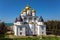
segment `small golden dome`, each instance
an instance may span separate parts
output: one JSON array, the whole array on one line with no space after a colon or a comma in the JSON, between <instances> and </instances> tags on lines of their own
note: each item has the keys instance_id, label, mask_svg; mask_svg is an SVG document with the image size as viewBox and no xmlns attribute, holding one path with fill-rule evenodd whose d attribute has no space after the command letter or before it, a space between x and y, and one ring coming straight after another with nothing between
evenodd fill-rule
<instances>
[{"instance_id":1,"label":"small golden dome","mask_svg":"<svg viewBox=\"0 0 60 40\"><path fill-rule=\"evenodd\" d=\"M28 10L30 9L30 6L26 6L25 9Z\"/></svg>"},{"instance_id":2,"label":"small golden dome","mask_svg":"<svg viewBox=\"0 0 60 40\"><path fill-rule=\"evenodd\" d=\"M23 15L27 14L23 12Z\"/></svg>"},{"instance_id":3,"label":"small golden dome","mask_svg":"<svg viewBox=\"0 0 60 40\"><path fill-rule=\"evenodd\" d=\"M25 8L23 11L21 11L21 14L25 14L23 12L26 12Z\"/></svg>"},{"instance_id":4,"label":"small golden dome","mask_svg":"<svg viewBox=\"0 0 60 40\"><path fill-rule=\"evenodd\" d=\"M36 12L33 8L32 12Z\"/></svg>"},{"instance_id":5,"label":"small golden dome","mask_svg":"<svg viewBox=\"0 0 60 40\"><path fill-rule=\"evenodd\" d=\"M25 8L22 12L23 15L26 14L26 10Z\"/></svg>"}]
</instances>

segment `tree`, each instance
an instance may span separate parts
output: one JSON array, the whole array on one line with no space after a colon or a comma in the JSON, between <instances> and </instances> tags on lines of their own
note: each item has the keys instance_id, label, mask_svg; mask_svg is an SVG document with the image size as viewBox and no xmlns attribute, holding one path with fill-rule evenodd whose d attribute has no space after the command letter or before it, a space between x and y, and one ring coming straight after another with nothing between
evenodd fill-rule
<instances>
[{"instance_id":1,"label":"tree","mask_svg":"<svg viewBox=\"0 0 60 40\"><path fill-rule=\"evenodd\" d=\"M7 32L7 28L4 22L1 22L0 25L0 37L5 36L3 35Z\"/></svg>"},{"instance_id":2,"label":"tree","mask_svg":"<svg viewBox=\"0 0 60 40\"><path fill-rule=\"evenodd\" d=\"M47 33L48 34L60 35L60 21L54 20L50 20L45 22L46 26L46 28L47 30L46 29Z\"/></svg>"}]
</instances>

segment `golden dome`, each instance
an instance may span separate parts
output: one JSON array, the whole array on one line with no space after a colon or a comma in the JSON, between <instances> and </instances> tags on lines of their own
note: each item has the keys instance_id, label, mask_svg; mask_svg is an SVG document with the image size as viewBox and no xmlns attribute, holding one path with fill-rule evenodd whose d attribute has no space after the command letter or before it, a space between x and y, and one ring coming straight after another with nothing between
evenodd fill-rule
<instances>
[{"instance_id":1,"label":"golden dome","mask_svg":"<svg viewBox=\"0 0 60 40\"><path fill-rule=\"evenodd\" d=\"M22 12L23 15L26 14L26 10L25 8Z\"/></svg>"},{"instance_id":2,"label":"golden dome","mask_svg":"<svg viewBox=\"0 0 60 40\"><path fill-rule=\"evenodd\" d=\"M32 12L36 12L37 11L33 9Z\"/></svg>"},{"instance_id":3,"label":"golden dome","mask_svg":"<svg viewBox=\"0 0 60 40\"><path fill-rule=\"evenodd\" d=\"M21 11L21 14L25 14L24 13L22 13L27 11L25 9Z\"/></svg>"},{"instance_id":4,"label":"golden dome","mask_svg":"<svg viewBox=\"0 0 60 40\"><path fill-rule=\"evenodd\" d=\"M30 6L26 6L25 9L28 10L30 9Z\"/></svg>"}]
</instances>

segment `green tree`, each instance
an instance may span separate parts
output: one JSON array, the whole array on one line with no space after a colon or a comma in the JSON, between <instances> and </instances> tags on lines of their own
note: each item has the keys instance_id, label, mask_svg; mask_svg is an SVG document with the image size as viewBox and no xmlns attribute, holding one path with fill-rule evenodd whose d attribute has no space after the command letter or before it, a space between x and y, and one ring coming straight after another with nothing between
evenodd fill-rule
<instances>
[{"instance_id":1,"label":"green tree","mask_svg":"<svg viewBox=\"0 0 60 40\"><path fill-rule=\"evenodd\" d=\"M4 22L1 22L0 25L0 37L4 37L4 35L7 31L7 28Z\"/></svg>"},{"instance_id":2,"label":"green tree","mask_svg":"<svg viewBox=\"0 0 60 40\"><path fill-rule=\"evenodd\" d=\"M50 20L45 22L47 31L47 35L48 34L60 35L60 21L54 20Z\"/></svg>"}]
</instances>

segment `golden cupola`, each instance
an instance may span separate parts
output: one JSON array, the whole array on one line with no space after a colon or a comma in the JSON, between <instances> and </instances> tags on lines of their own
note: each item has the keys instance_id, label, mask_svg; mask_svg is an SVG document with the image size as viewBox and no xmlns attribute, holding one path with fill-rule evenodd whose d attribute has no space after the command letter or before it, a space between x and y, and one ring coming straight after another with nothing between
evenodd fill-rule
<instances>
[{"instance_id":1,"label":"golden cupola","mask_svg":"<svg viewBox=\"0 0 60 40\"><path fill-rule=\"evenodd\" d=\"M24 17L25 16L27 11L26 10L25 8L22 13L23 13Z\"/></svg>"},{"instance_id":2,"label":"golden cupola","mask_svg":"<svg viewBox=\"0 0 60 40\"><path fill-rule=\"evenodd\" d=\"M21 16L23 16L23 11L21 11Z\"/></svg>"},{"instance_id":3,"label":"golden cupola","mask_svg":"<svg viewBox=\"0 0 60 40\"><path fill-rule=\"evenodd\" d=\"M33 13L37 12L33 9L32 12Z\"/></svg>"},{"instance_id":4,"label":"golden cupola","mask_svg":"<svg viewBox=\"0 0 60 40\"><path fill-rule=\"evenodd\" d=\"M26 10L30 10L30 6L26 6L25 8Z\"/></svg>"},{"instance_id":5,"label":"golden cupola","mask_svg":"<svg viewBox=\"0 0 60 40\"><path fill-rule=\"evenodd\" d=\"M32 16L36 16L36 12L33 8L32 12Z\"/></svg>"}]
</instances>

